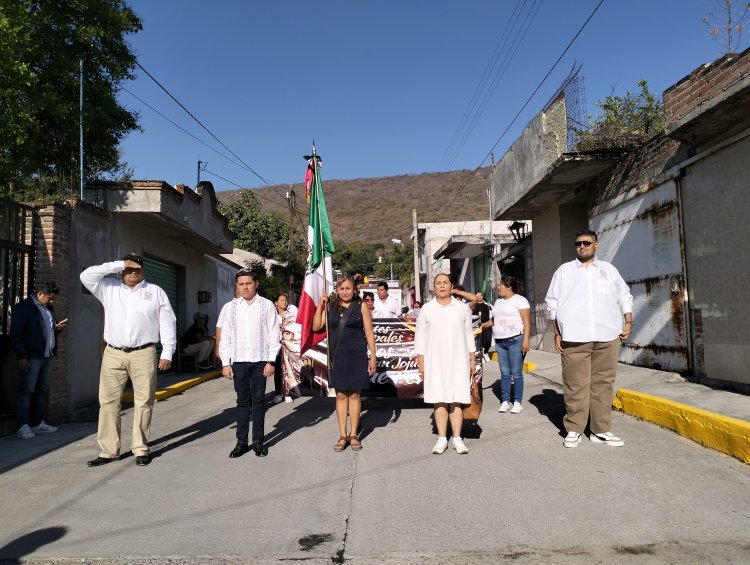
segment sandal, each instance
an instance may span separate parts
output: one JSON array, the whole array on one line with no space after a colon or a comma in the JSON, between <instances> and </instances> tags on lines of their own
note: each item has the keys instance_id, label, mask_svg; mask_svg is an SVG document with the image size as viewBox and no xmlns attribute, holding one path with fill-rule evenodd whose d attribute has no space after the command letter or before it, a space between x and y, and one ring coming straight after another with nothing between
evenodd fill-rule
<instances>
[{"instance_id":1,"label":"sandal","mask_svg":"<svg viewBox=\"0 0 750 565\"><path fill-rule=\"evenodd\" d=\"M362 449L362 445L359 439L356 435L351 435L349 438L349 442L353 451L358 451Z\"/></svg>"},{"instance_id":2,"label":"sandal","mask_svg":"<svg viewBox=\"0 0 750 565\"><path fill-rule=\"evenodd\" d=\"M348 442L348 438L345 436L341 436L337 442L333 447L334 451L337 452L341 452L345 449Z\"/></svg>"}]
</instances>

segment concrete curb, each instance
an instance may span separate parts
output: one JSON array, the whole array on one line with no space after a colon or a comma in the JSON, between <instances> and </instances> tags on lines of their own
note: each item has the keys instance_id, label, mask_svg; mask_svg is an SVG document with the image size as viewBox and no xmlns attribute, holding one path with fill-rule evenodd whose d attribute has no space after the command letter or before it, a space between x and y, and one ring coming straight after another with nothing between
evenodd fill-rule
<instances>
[{"instance_id":1,"label":"concrete curb","mask_svg":"<svg viewBox=\"0 0 750 565\"><path fill-rule=\"evenodd\" d=\"M613 400L613 406L624 413L637 417L674 431L684 437L721 452L732 456L750 465L750 423L649 394L626 389L619 389Z\"/></svg>"},{"instance_id":2,"label":"concrete curb","mask_svg":"<svg viewBox=\"0 0 750 565\"><path fill-rule=\"evenodd\" d=\"M170 397L183 392L202 383L216 378L222 375L220 370L214 370L201 375L201 376L176 383L165 388L156 391L155 396L157 402L164 400ZM123 394L122 403L133 403L134 399L132 392L127 392Z\"/></svg>"}]
</instances>

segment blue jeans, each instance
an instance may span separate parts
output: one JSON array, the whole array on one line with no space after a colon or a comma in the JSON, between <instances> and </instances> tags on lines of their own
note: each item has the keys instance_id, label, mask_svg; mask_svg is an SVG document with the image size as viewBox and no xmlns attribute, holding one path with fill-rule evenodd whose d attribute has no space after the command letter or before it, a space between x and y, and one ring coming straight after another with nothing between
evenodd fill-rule
<instances>
[{"instance_id":1,"label":"blue jeans","mask_svg":"<svg viewBox=\"0 0 750 565\"><path fill-rule=\"evenodd\" d=\"M519 335L512 338L495 340L495 348L498 358L499 365L501 373L501 401L506 402L510 402L511 380L513 381L514 389L514 402L521 402L523 394L523 357L522 348L523 336Z\"/></svg>"},{"instance_id":2,"label":"blue jeans","mask_svg":"<svg viewBox=\"0 0 750 565\"><path fill-rule=\"evenodd\" d=\"M263 369L266 364L265 360L260 362L241 362L232 364L234 386L237 397L237 422L236 435L238 444L248 445L249 428L250 420L252 413L252 443L262 443L264 438L264 430L265 408L264 401L266 385L266 378L263 374Z\"/></svg>"},{"instance_id":3,"label":"blue jeans","mask_svg":"<svg viewBox=\"0 0 750 565\"><path fill-rule=\"evenodd\" d=\"M46 396L49 386L49 381L52 358L30 358L28 370L20 374L21 379L18 396L17 415L19 426L28 425L38 425L45 417L45 408Z\"/></svg>"}]
</instances>

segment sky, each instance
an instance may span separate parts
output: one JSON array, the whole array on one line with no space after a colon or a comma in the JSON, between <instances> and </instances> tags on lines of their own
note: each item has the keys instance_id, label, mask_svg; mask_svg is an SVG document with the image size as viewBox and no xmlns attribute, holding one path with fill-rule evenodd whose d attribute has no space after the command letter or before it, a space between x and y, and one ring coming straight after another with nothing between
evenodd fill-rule
<instances>
[{"instance_id":1,"label":"sky","mask_svg":"<svg viewBox=\"0 0 750 565\"><path fill-rule=\"evenodd\" d=\"M575 64L582 65L587 113L596 113L595 101L637 90L637 80L647 80L652 93L658 94L703 64L721 57L724 52L700 18L717 9L715 0L605 0L583 28L601 0L381 0L368 2L348 0L249 2L242 0L133 0L129 3L143 21L143 31L128 38L140 64L221 142L209 135L140 69L120 94L121 103L140 114L141 131L131 133L122 141L123 157L138 178L196 185L198 160L205 162L201 180L211 180L217 190L303 182L306 165L301 156L309 153L313 140L323 160L322 180L381 177L474 168L488 164L492 147L497 162L530 121L548 102ZM203 142L198 141L155 112L152 107ZM582 31L565 55L564 50L582 27Z\"/></svg>"}]
</instances>

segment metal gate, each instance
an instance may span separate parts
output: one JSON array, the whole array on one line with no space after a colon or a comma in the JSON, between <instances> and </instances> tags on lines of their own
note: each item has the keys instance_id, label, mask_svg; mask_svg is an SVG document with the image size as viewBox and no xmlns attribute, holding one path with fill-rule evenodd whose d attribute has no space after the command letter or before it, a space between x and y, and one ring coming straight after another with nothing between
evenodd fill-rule
<instances>
[{"instance_id":1,"label":"metal gate","mask_svg":"<svg viewBox=\"0 0 750 565\"><path fill-rule=\"evenodd\" d=\"M634 300L633 310L635 322L631 336L623 346L620 357L621 362L662 370L686 373L690 370L690 353L687 320L687 302L684 272L683 245L679 202L675 181L668 181L661 185L609 209L591 218L591 228L599 233L600 247L597 257L614 264L630 287Z\"/></svg>"}]
</instances>

